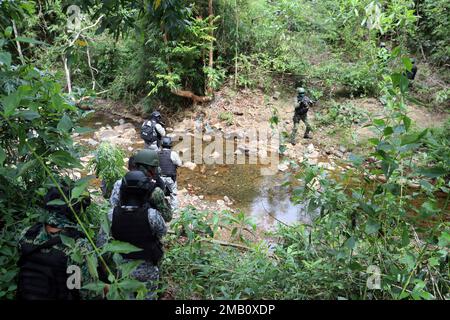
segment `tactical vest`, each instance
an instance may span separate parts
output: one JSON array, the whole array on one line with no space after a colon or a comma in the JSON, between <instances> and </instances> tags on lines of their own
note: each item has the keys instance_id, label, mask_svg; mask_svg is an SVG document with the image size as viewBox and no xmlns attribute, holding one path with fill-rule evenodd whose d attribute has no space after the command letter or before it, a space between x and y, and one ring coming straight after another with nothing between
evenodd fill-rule
<instances>
[{"instance_id":1,"label":"tactical vest","mask_svg":"<svg viewBox=\"0 0 450 320\"><path fill-rule=\"evenodd\" d=\"M156 141L158 145L159 148L160 144L161 136L159 133L156 129L156 121L154 120L149 120L151 121L146 121L143 125L141 129L141 137L147 144L151 144L155 142Z\"/></svg>"},{"instance_id":2,"label":"tactical vest","mask_svg":"<svg viewBox=\"0 0 450 320\"><path fill-rule=\"evenodd\" d=\"M307 113L312 102L308 97L305 96L300 99L302 100L298 100L299 105L296 109L295 112L300 115L306 114Z\"/></svg>"},{"instance_id":3,"label":"tactical vest","mask_svg":"<svg viewBox=\"0 0 450 320\"><path fill-rule=\"evenodd\" d=\"M171 150L164 149L158 152L159 156L159 160L161 171L162 176L166 176L171 177L175 182L177 170L177 166L172 162L171 157Z\"/></svg>"},{"instance_id":4,"label":"tactical vest","mask_svg":"<svg viewBox=\"0 0 450 320\"><path fill-rule=\"evenodd\" d=\"M128 210L118 205L113 212L113 218L111 230L112 232L112 236L117 240L130 243L143 250L121 255L128 259L145 260L150 262L154 265L157 265L163 255L162 244L150 226L148 219L148 212L149 206L143 206L137 209L132 210Z\"/></svg>"},{"instance_id":5,"label":"tactical vest","mask_svg":"<svg viewBox=\"0 0 450 320\"><path fill-rule=\"evenodd\" d=\"M17 299L22 300L80 300L79 291L75 289L69 290L67 287L67 265L68 257L64 252L55 248L55 245L61 243L61 238L57 236L40 245L37 245L25 242L21 243L21 255L18 263L19 269L18 278ZM25 239L33 241L44 226L41 222L28 229L25 235ZM75 230L64 230L63 234L72 238L77 239L85 235Z\"/></svg>"}]
</instances>

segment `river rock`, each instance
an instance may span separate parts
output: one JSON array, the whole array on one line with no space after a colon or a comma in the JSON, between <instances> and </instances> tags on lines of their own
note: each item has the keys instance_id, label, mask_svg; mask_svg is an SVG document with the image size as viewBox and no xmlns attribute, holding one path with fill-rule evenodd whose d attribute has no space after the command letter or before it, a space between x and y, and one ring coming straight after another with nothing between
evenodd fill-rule
<instances>
[{"instance_id":1,"label":"river rock","mask_svg":"<svg viewBox=\"0 0 450 320\"><path fill-rule=\"evenodd\" d=\"M196 164L190 161L188 161L184 163L184 167L189 168L187 169L194 171L197 166Z\"/></svg>"},{"instance_id":2,"label":"river rock","mask_svg":"<svg viewBox=\"0 0 450 320\"><path fill-rule=\"evenodd\" d=\"M129 129L128 129L123 132L120 136L125 139L129 139L131 144L131 140L135 138L136 136L136 130L133 128Z\"/></svg>"},{"instance_id":3,"label":"river rock","mask_svg":"<svg viewBox=\"0 0 450 320\"><path fill-rule=\"evenodd\" d=\"M133 124L129 123L123 123L117 126L114 126L114 130L122 132L123 131L125 131L131 129L135 130L135 128Z\"/></svg>"},{"instance_id":4,"label":"river rock","mask_svg":"<svg viewBox=\"0 0 450 320\"><path fill-rule=\"evenodd\" d=\"M314 151L307 156L310 158L319 158L320 154L318 151Z\"/></svg>"}]
</instances>

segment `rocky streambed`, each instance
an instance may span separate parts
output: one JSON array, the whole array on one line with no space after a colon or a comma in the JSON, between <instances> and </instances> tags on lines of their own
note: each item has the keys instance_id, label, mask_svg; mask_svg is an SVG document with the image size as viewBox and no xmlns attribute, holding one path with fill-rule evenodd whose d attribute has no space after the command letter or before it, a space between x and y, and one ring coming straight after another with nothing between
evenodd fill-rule
<instances>
[{"instance_id":1,"label":"rocky streambed","mask_svg":"<svg viewBox=\"0 0 450 320\"><path fill-rule=\"evenodd\" d=\"M296 182L291 173L291 163L305 160L323 167L331 172L337 168L336 164L330 157L342 157L346 150L336 150L336 155L321 152L311 143L296 146L286 145L285 156L279 156L278 147L270 146L263 152L251 141L246 140L247 132L245 128L228 128L220 124L211 125L198 119L184 119L183 121L173 124L173 128L167 128L168 135L175 140L188 140L175 143L175 148L184 159L184 166L178 170L179 203L181 208L191 205L200 210L228 210L236 212L241 210L251 217L260 228L270 229L280 222L288 224L300 221L310 224L311 218L305 211L306 202L302 204L294 204L290 199L289 194ZM85 155L80 159L85 167L93 157L93 153L100 143L107 142L119 146L127 156L142 148L144 144L139 135L141 123L128 122L117 116L104 112L97 112L89 115L82 121L81 125L92 128L93 132L74 135L74 142L84 147ZM262 175L262 169L272 166L267 163L275 155L278 162L273 175ZM221 136L224 140L220 143L233 147L218 152L211 147ZM219 162L220 157L232 159L232 163ZM86 169L74 173L79 176L88 173ZM203 154L203 161L199 162L197 156L199 152ZM290 181L292 186L284 186L286 181ZM244 163L240 163L237 159L245 159Z\"/></svg>"}]
</instances>

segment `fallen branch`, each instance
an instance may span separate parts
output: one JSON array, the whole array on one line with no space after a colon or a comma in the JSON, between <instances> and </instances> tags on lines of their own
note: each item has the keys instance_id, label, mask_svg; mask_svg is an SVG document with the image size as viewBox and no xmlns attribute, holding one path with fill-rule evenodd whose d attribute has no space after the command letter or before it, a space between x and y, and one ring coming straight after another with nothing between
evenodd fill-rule
<instances>
[{"instance_id":1,"label":"fallen branch","mask_svg":"<svg viewBox=\"0 0 450 320\"><path fill-rule=\"evenodd\" d=\"M179 96L187 98L192 99L195 104L200 103L208 102L212 101L212 97L210 96L199 96L190 91L186 90L176 89L178 90L172 90L172 93Z\"/></svg>"}]
</instances>

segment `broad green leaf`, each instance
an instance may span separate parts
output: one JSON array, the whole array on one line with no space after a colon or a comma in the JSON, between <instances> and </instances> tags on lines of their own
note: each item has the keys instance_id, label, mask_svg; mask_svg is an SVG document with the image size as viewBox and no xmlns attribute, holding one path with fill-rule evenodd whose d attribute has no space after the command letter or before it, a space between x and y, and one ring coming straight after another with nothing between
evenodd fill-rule
<instances>
[{"instance_id":1,"label":"broad green leaf","mask_svg":"<svg viewBox=\"0 0 450 320\"><path fill-rule=\"evenodd\" d=\"M95 291L97 292L103 290L105 286L106 285L102 282L98 281L99 282L95 282L84 285L82 288L86 290Z\"/></svg>"},{"instance_id":2,"label":"broad green leaf","mask_svg":"<svg viewBox=\"0 0 450 320\"><path fill-rule=\"evenodd\" d=\"M411 71L413 66L410 58L406 57L402 57L402 59L401 59L404 66L407 71Z\"/></svg>"},{"instance_id":3,"label":"broad green leaf","mask_svg":"<svg viewBox=\"0 0 450 320\"><path fill-rule=\"evenodd\" d=\"M98 277L98 270L97 272L98 262L97 257L94 255L87 255L86 258L88 269L89 273L95 278L97 279Z\"/></svg>"},{"instance_id":4,"label":"broad green leaf","mask_svg":"<svg viewBox=\"0 0 450 320\"><path fill-rule=\"evenodd\" d=\"M72 165L76 165L78 164L78 160L74 158L71 154L66 151L62 150L58 150L49 156L49 160L62 167L67 167Z\"/></svg>"},{"instance_id":5,"label":"broad green leaf","mask_svg":"<svg viewBox=\"0 0 450 320\"><path fill-rule=\"evenodd\" d=\"M128 276L131 272L135 270L143 261L144 260L136 260L131 262L123 264L120 264L119 267L121 271L121 276L124 277Z\"/></svg>"},{"instance_id":6,"label":"broad green leaf","mask_svg":"<svg viewBox=\"0 0 450 320\"><path fill-rule=\"evenodd\" d=\"M20 42L34 44L44 44L45 46L45 43L41 41L31 38L25 37L24 37L17 37L14 39Z\"/></svg>"},{"instance_id":7,"label":"broad green leaf","mask_svg":"<svg viewBox=\"0 0 450 320\"><path fill-rule=\"evenodd\" d=\"M404 116L402 120L403 120L403 123L406 131L408 131L411 125L411 119L409 117L405 116Z\"/></svg>"},{"instance_id":8,"label":"broad green leaf","mask_svg":"<svg viewBox=\"0 0 450 320\"><path fill-rule=\"evenodd\" d=\"M144 283L134 279L126 279L122 281L121 281L118 283L118 287L125 290L132 290L134 291L146 285Z\"/></svg>"},{"instance_id":9,"label":"broad green leaf","mask_svg":"<svg viewBox=\"0 0 450 320\"><path fill-rule=\"evenodd\" d=\"M70 117L65 114L64 115L61 119L57 126L57 128L60 132L61 131L67 132L73 128L73 123L70 118Z\"/></svg>"},{"instance_id":10,"label":"broad green leaf","mask_svg":"<svg viewBox=\"0 0 450 320\"><path fill-rule=\"evenodd\" d=\"M351 237L349 238L345 241L344 246L350 249L351 251L355 246L356 242L354 238L355 237Z\"/></svg>"},{"instance_id":11,"label":"broad green leaf","mask_svg":"<svg viewBox=\"0 0 450 320\"><path fill-rule=\"evenodd\" d=\"M444 248L448 247L450 244L450 235L449 233L444 231L440 236L438 242L439 247Z\"/></svg>"},{"instance_id":12,"label":"broad green leaf","mask_svg":"<svg viewBox=\"0 0 450 320\"><path fill-rule=\"evenodd\" d=\"M2 147L0 147L0 165L3 165L4 161L5 161L6 157L7 156Z\"/></svg>"},{"instance_id":13,"label":"broad green leaf","mask_svg":"<svg viewBox=\"0 0 450 320\"><path fill-rule=\"evenodd\" d=\"M113 240L112 242L106 244L103 248L103 252L107 252L122 253L126 254L128 253L142 251L142 249L135 246L131 244L126 242L122 242L117 240Z\"/></svg>"},{"instance_id":14,"label":"broad green leaf","mask_svg":"<svg viewBox=\"0 0 450 320\"><path fill-rule=\"evenodd\" d=\"M5 117L10 117L19 106L21 98L20 97L19 93L17 91L10 94L2 99L2 103L4 106L4 110L3 110Z\"/></svg>"},{"instance_id":15,"label":"broad green leaf","mask_svg":"<svg viewBox=\"0 0 450 320\"><path fill-rule=\"evenodd\" d=\"M71 199L78 199L86 190L88 185L88 181L86 181L81 184L74 187L71 192Z\"/></svg>"},{"instance_id":16,"label":"broad green leaf","mask_svg":"<svg viewBox=\"0 0 450 320\"><path fill-rule=\"evenodd\" d=\"M449 174L448 170L442 167L432 167L430 168L419 168L417 171L418 174L431 178L434 178L442 176L447 175Z\"/></svg>"},{"instance_id":17,"label":"broad green leaf","mask_svg":"<svg viewBox=\"0 0 450 320\"><path fill-rule=\"evenodd\" d=\"M60 235L60 236L62 243L66 246L70 248L74 248L75 246L75 240L72 238L63 234ZM60 199L55 199L58 200Z\"/></svg>"},{"instance_id":18,"label":"broad green leaf","mask_svg":"<svg viewBox=\"0 0 450 320\"><path fill-rule=\"evenodd\" d=\"M61 205L65 205L66 203L66 202L60 199L55 199L50 201L46 204L48 205L57 206Z\"/></svg>"},{"instance_id":19,"label":"broad green leaf","mask_svg":"<svg viewBox=\"0 0 450 320\"><path fill-rule=\"evenodd\" d=\"M75 133L83 134L86 133L94 132L95 130L91 128L87 127L75 127L74 130Z\"/></svg>"},{"instance_id":20,"label":"broad green leaf","mask_svg":"<svg viewBox=\"0 0 450 320\"><path fill-rule=\"evenodd\" d=\"M30 110L22 110L19 115L24 119L30 121L35 119L40 118L40 114L38 112Z\"/></svg>"},{"instance_id":21,"label":"broad green leaf","mask_svg":"<svg viewBox=\"0 0 450 320\"><path fill-rule=\"evenodd\" d=\"M11 63L11 54L8 52L0 52L0 66L5 66L10 67Z\"/></svg>"},{"instance_id":22,"label":"broad green leaf","mask_svg":"<svg viewBox=\"0 0 450 320\"><path fill-rule=\"evenodd\" d=\"M376 233L380 228L380 224L376 221L372 219L369 219L366 224L365 227L365 232L370 235Z\"/></svg>"},{"instance_id":23,"label":"broad green leaf","mask_svg":"<svg viewBox=\"0 0 450 320\"><path fill-rule=\"evenodd\" d=\"M5 28L4 34L6 38L9 38L11 35L13 30L11 26L7 26L9 27Z\"/></svg>"}]
</instances>

